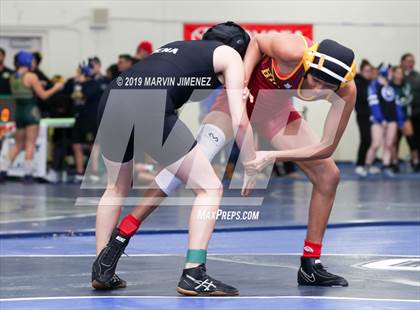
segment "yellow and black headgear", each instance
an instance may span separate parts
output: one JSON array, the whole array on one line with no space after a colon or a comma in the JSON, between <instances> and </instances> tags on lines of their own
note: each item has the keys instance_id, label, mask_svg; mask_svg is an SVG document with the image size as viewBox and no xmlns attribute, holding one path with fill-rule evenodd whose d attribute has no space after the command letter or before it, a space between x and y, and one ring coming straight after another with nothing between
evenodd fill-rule
<instances>
[{"instance_id":1,"label":"yellow and black headgear","mask_svg":"<svg viewBox=\"0 0 420 310\"><path fill-rule=\"evenodd\" d=\"M319 79L332 84L336 84L339 88L343 87L355 78L356 65L354 60L355 56L353 51L337 42L332 40L326 39L317 44L315 44L305 51L304 60L303 62L306 73L309 73Z\"/></svg>"}]
</instances>

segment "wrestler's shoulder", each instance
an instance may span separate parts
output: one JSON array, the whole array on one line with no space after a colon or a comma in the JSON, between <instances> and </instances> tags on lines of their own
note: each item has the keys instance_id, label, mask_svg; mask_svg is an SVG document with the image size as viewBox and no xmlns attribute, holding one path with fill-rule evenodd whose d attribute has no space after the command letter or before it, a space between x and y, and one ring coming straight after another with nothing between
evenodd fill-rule
<instances>
[{"instance_id":1,"label":"wrestler's shoulder","mask_svg":"<svg viewBox=\"0 0 420 310\"><path fill-rule=\"evenodd\" d=\"M274 33L270 34L263 34L263 36L268 36L263 39L270 40L270 45L273 53L272 57L276 58L288 63L295 63L300 62L303 56L307 46L306 40L303 36L291 33Z\"/></svg>"}]
</instances>

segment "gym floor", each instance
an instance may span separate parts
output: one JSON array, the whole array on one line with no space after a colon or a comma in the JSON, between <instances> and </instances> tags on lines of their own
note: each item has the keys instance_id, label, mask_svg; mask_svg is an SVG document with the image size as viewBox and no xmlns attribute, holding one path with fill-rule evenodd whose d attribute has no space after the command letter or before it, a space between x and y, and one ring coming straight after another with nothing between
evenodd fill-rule
<instances>
[{"instance_id":1,"label":"gym floor","mask_svg":"<svg viewBox=\"0 0 420 310\"><path fill-rule=\"evenodd\" d=\"M286 178L272 179L265 193L262 206L223 207L230 210L259 210L260 218L256 221L219 221L209 247L208 270L211 275L237 287L241 296L229 298L208 297L202 298L180 296L174 291L182 269L187 245L187 224L190 207L165 205L158 208L142 226L139 234L132 238L126 251L129 256L121 259L117 273L128 282L128 288L115 291L96 291L90 288L90 272L95 253L94 225L96 202L101 190L81 190L79 185L34 184L27 187L16 181L9 181L0 187L1 204L0 213L0 309L134 309L305 309L309 307L317 309L420 309L420 174L403 174L394 179L387 179L379 176L362 180L356 178L349 166L345 165L341 167L343 175L324 243L322 261L330 270L347 278L350 284L348 288L314 288L297 286L296 277L305 229L311 185L307 180L293 180ZM227 191L227 196L236 196L236 191ZM256 191L253 196L262 196L263 191ZM130 194L134 199L139 193L134 191ZM128 213L131 207L124 207L124 213Z\"/></svg>"}]
</instances>

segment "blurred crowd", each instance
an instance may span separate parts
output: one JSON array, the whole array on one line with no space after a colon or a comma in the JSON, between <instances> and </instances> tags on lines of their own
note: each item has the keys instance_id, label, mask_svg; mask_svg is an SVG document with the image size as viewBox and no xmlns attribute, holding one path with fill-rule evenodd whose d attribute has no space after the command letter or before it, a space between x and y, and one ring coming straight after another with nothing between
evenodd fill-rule
<instances>
[{"instance_id":1,"label":"blurred crowd","mask_svg":"<svg viewBox=\"0 0 420 310\"><path fill-rule=\"evenodd\" d=\"M7 98L11 95L15 101L14 121L17 129L14 133L15 143L8 156L1 158L0 169L0 181L6 179L8 170L21 151L24 151L24 182L33 183L35 146L39 131L39 126L41 118L74 118L74 125L70 128L55 128L51 136L52 144L51 160L48 179L59 181L68 170L73 170L71 181L78 183L82 181L86 166L86 160L91 153L92 170L88 174L94 181L98 176L98 150L94 143L97 129L97 108L103 92L109 83L121 73L129 69L136 63L150 55L153 50L152 43L148 41L143 41L138 44L134 55L126 54L119 55L116 63L111 65L106 69L104 74L100 58L96 56L87 59L76 66L74 76L64 81L63 77L58 75L49 78L41 69L42 55L38 52L31 53L23 50L13 56L15 68L11 69L4 65L6 54L4 49L0 48L0 97ZM143 181L153 180L154 165L146 163L136 165L137 172Z\"/></svg>"},{"instance_id":2,"label":"blurred crowd","mask_svg":"<svg viewBox=\"0 0 420 310\"><path fill-rule=\"evenodd\" d=\"M65 81L61 75L49 77L41 70L42 55L38 52L21 51L13 56L15 68L11 69L4 65L6 54L4 49L0 48L0 97L14 96L16 104L14 119L16 130L14 134L15 143L8 157L3 158L0 167L0 181L7 177L7 171L20 152L24 150L24 182L33 182L35 144L39 131L40 118L74 118L74 125L70 128L55 128L51 135L52 147L50 158L49 180L60 181L71 166L73 171L71 181L77 183L82 181L86 168L86 160L90 154L91 162L89 176L94 182L98 177L98 149L94 144L97 127L96 110L103 92L109 83L120 74L151 54L153 50L151 42L143 41L138 44L134 55L120 54L116 63L111 65L104 71L100 57L91 57L76 66L74 76ZM400 64L395 66L383 63L376 67L367 60L363 60L355 79L358 91L356 106L357 123L360 131L360 145L358 150L355 172L362 177L372 174L383 173L391 178L400 171L399 144L405 138L410 149L410 171L419 172L420 128L420 74L414 70L415 58L411 53L402 55ZM145 183L153 180L157 168L153 160L146 156L135 167L139 178ZM231 154L225 154L227 164L226 175L231 177L239 152L235 146ZM273 173L280 175L288 174L295 175L296 169L292 163L282 163L275 166ZM203 102L201 117L209 108L209 103ZM379 160L378 151L381 147L383 151ZM0 150L2 137L0 133Z\"/></svg>"},{"instance_id":3,"label":"blurred crowd","mask_svg":"<svg viewBox=\"0 0 420 310\"><path fill-rule=\"evenodd\" d=\"M419 162L420 142L420 74L414 70L415 62L414 55L407 53L401 56L400 65L394 65L382 63L376 67L366 60L361 61L359 72L356 76L355 80L357 87L356 115L360 134L360 143L358 151L355 172L363 178L369 174L377 174L382 173L389 177L393 177L400 172L401 162L399 154L401 140L406 139L410 152L410 167L406 172L420 172ZM379 148L383 148L380 159L381 165L375 165Z\"/></svg>"}]
</instances>

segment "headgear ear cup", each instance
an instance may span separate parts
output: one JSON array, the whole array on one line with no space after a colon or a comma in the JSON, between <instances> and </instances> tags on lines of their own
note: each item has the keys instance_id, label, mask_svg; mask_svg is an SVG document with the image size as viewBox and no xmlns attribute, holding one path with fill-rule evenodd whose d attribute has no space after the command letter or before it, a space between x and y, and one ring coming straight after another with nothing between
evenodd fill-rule
<instances>
[{"instance_id":1,"label":"headgear ear cup","mask_svg":"<svg viewBox=\"0 0 420 310\"><path fill-rule=\"evenodd\" d=\"M356 72L356 63L354 60L351 66L351 71L348 72L344 78L346 81L341 83L339 87L339 88L343 88L344 87L355 78Z\"/></svg>"},{"instance_id":2,"label":"headgear ear cup","mask_svg":"<svg viewBox=\"0 0 420 310\"><path fill-rule=\"evenodd\" d=\"M303 64L305 72L309 70L310 68L310 64L313 63L315 55L314 56L314 51L317 51L319 43L314 43L313 45L305 50L303 60Z\"/></svg>"},{"instance_id":3,"label":"headgear ear cup","mask_svg":"<svg viewBox=\"0 0 420 310\"><path fill-rule=\"evenodd\" d=\"M315 44L306 50L304 54L304 61L303 61L305 72L310 73L319 79L331 84L335 84L339 88L343 87L353 80L355 75L355 69L356 65L354 59L354 52L350 49L333 40L327 39L318 44Z\"/></svg>"}]
</instances>

